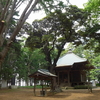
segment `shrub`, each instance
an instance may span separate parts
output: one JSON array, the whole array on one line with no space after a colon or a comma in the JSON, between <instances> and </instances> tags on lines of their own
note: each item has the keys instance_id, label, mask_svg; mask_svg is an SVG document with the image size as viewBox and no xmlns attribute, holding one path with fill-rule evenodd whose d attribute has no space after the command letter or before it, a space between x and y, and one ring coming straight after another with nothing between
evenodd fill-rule
<instances>
[{"instance_id":1,"label":"shrub","mask_svg":"<svg viewBox=\"0 0 100 100\"><path fill-rule=\"evenodd\" d=\"M97 83L96 86L100 86L100 83Z\"/></svg>"},{"instance_id":2,"label":"shrub","mask_svg":"<svg viewBox=\"0 0 100 100\"><path fill-rule=\"evenodd\" d=\"M88 89L88 85L76 85L78 86L74 86L74 89Z\"/></svg>"}]
</instances>

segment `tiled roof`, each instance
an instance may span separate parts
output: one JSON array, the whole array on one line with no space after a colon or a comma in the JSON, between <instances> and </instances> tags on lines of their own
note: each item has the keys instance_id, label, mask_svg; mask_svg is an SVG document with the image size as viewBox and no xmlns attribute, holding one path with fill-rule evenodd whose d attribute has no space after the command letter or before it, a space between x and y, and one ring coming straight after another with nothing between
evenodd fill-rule
<instances>
[{"instance_id":1,"label":"tiled roof","mask_svg":"<svg viewBox=\"0 0 100 100\"><path fill-rule=\"evenodd\" d=\"M50 76L56 77L57 76L53 74L48 71L49 70L44 69L40 69L39 71L38 69L38 72L45 75Z\"/></svg>"},{"instance_id":2,"label":"tiled roof","mask_svg":"<svg viewBox=\"0 0 100 100\"><path fill-rule=\"evenodd\" d=\"M31 77L35 77L39 76L46 77L46 76L51 77L57 77L57 76L49 72L48 70L44 69L40 69L38 70L32 74L28 76Z\"/></svg>"}]
</instances>

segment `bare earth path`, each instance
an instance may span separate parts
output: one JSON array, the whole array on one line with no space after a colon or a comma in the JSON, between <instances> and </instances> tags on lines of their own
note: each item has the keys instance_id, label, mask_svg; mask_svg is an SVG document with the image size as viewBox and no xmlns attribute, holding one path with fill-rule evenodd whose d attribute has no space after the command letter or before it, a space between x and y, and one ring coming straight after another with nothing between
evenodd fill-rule
<instances>
[{"instance_id":1,"label":"bare earth path","mask_svg":"<svg viewBox=\"0 0 100 100\"><path fill-rule=\"evenodd\" d=\"M63 92L59 93L56 94L52 96L42 97L37 97L33 95L33 89L0 89L0 100L100 100L100 89L93 89L93 93L88 93L88 90L86 89L72 90L64 90Z\"/></svg>"}]
</instances>

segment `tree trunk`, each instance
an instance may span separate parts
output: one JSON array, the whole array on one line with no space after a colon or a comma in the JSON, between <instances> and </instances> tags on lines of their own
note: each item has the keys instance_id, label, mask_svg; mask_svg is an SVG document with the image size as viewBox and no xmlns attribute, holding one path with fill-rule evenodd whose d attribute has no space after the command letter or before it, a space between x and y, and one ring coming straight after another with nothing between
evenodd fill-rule
<instances>
[{"instance_id":1,"label":"tree trunk","mask_svg":"<svg viewBox=\"0 0 100 100\"><path fill-rule=\"evenodd\" d=\"M21 79L19 79L19 80L18 83L19 81L19 86L21 86Z\"/></svg>"},{"instance_id":2,"label":"tree trunk","mask_svg":"<svg viewBox=\"0 0 100 100\"><path fill-rule=\"evenodd\" d=\"M0 69L1 71L3 61L9 49L9 45L11 44L8 44L0 53Z\"/></svg>"},{"instance_id":3,"label":"tree trunk","mask_svg":"<svg viewBox=\"0 0 100 100\"><path fill-rule=\"evenodd\" d=\"M27 87L28 85L29 87L29 79L28 77L25 81Z\"/></svg>"},{"instance_id":4,"label":"tree trunk","mask_svg":"<svg viewBox=\"0 0 100 100\"><path fill-rule=\"evenodd\" d=\"M30 78L30 86L33 86L33 79Z\"/></svg>"},{"instance_id":5,"label":"tree trunk","mask_svg":"<svg viewBox=\"0 0 100 100\"><path fill-rule=\"evenodd\" d=\"M16 76L12 77L11 81L11 85L15 85L15 77Z\"/></svg>"},{"instance_id":6,"label":"tree trunk","mask_svg":"<svg viewBox=\"0 0 100 100\"><path fill-rule=\"evenodd\" d=\"M89 78L90 72L88 70L88 92L92 93L92 86L90 82L90 76Z\"/></svg>"},{"instance_id":7,"label":"tree trunk","mask_svg":"<svg viewBox=\"0 0 100 100\"><path fill-rule=\"evenodd\" d=\"M4 41L3 34L1 34L2 30L4 26L4 21L1 21L0 24L0 48L2 46Z\"/></svg>"},{"instance_id":8,"label":"tree trunk","mask_svg":"<svg viewBox=\"0 0 100 100\"><path fill-rule=\"evenodd\" d=\"M62 90L60 86L59 86L57 82L57 78L54 77L52 81L52 84L51 91L56 92L62 92ZM56 75L55 70L56 64L55 64L51 66L50 72Z\"/></svg>"}]
</instances>

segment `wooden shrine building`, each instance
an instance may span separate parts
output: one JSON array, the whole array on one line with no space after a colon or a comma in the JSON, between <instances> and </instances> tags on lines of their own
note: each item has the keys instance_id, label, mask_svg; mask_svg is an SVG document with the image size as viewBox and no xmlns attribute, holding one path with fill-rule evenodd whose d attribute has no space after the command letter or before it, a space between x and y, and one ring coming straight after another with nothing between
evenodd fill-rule
<instances>
[{"instance_id":1,"label":"wooden shrine building","mask_svg":"<svg viewBox=\"0 0 100 100\"><path fill-rule=\"evenodd\" d=\"M41 82L42 89L43 90L39 92L42 92L40 94L41 96L45 96L47 93L45 86L42 86L47 84L45 84L47 80L48 82L49 80L50 85L51 83L50 88L54 87L53 86L53 82L54 78L57 78L57 76L49 72L49 71L45 69L41 69L39 70L38 70L32 74L30 75L29 76L29 77L34 79L34 95L36 95L36 81L41 81L42 83Z\"/></svg>"},{"instance_id":2,"label":"wooden shrine building","mask_svg":"<svg viewBox=\"0 0 100 100\"><path fill-rule=\"evenodd\" d=\"M73 53L72 52L68 52L67 54L62 57L58 60L57 65L55 69L56 73L58 77L57 78L58 85L63 86L69 86L82 85L86 83L87 78L86 74L86 70L89 70L94 68L94 67L90 65L87 59L81 58Z\"/></svg>"}]
</instances>

